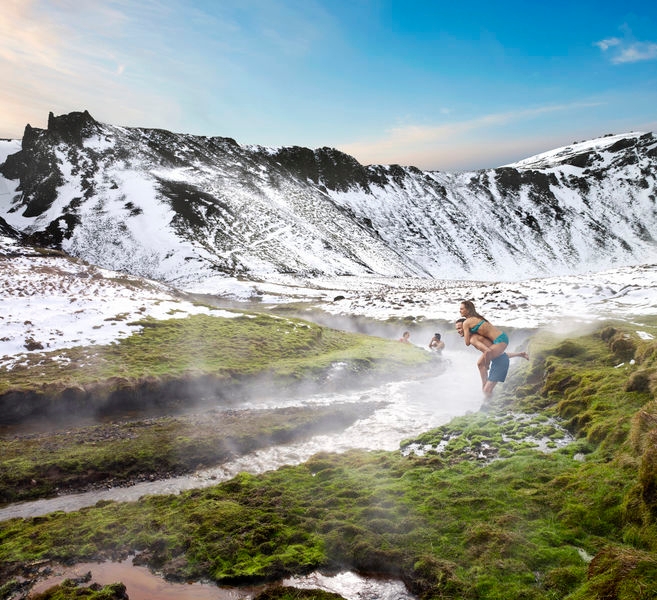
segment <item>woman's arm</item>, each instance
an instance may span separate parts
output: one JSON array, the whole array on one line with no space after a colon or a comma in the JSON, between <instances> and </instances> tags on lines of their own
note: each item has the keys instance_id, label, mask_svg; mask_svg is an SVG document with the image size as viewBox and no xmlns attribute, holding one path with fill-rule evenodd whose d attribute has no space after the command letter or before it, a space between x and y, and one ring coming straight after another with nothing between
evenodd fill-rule
<instances>
[{"instance_id":1,"label":"woman's arm","mask_svg":"<svg viewBox=\"0 0 657 600\"><path fill-rule=\"evenodd\" d=\"M463 322L464 342L467 347L471 344L471 336L470 327L474 325L475 318L469 317Z\"/></svg>"}]
</instances>

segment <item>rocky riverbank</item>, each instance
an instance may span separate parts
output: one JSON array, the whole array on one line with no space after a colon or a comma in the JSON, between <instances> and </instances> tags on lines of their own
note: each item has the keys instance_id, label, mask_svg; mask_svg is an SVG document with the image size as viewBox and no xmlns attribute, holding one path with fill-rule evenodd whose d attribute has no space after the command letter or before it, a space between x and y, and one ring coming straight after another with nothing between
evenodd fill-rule
<instances>
[{"instance_id":1,"label":"rocky riverbank","mask_svg":"<svg viewBox=\"0 0 657 600\"><path fill-rule=\"evenodd\" d=\"M291 442L313 435L344 429L356 420L364 418L381 406L378 402L364 402L324 406L250 410L212 409L174 417L157 417L127 420L34 433L5 433L0 439L2 458L0 465L0 502L5 503L114 486L128 486L141 481L164 479L213 466L263 447Z\"/></svg>"}]
</instances>

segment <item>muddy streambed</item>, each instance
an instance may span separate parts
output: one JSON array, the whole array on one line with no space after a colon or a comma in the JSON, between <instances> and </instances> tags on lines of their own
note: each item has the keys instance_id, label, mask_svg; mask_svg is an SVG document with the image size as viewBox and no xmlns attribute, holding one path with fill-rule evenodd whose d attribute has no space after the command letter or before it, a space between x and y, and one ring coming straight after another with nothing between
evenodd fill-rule
<instances>
[{"instance_id":1,"label":"muddy streambed","mask_svg":"<svg viewBox=\"0 0 657 600\"><path fill-rule=\"evenodd\" d=\"M66 578L79 581L87 579L103 586L121 581L126 587L126 592L131 600L146 600L154 598L161 600L247 600L255 597L273 584L237 587L218 586L212 583L195 582L191 583L176 583L167 581L145 567L132 565L131 560L122 562L82 563L69 567L55 566L51 576L35 584L31 589L30 597L43 592L54 585L61 584ZM314 573L301 577L294 577L278 581L278 585L307 589L318 589L339 594L348 600L412 600L416 597L409 593L402 582L393 579L381 577L367 577L350 572L343 572L332 575Z\"/></svg>"}]
</instances>

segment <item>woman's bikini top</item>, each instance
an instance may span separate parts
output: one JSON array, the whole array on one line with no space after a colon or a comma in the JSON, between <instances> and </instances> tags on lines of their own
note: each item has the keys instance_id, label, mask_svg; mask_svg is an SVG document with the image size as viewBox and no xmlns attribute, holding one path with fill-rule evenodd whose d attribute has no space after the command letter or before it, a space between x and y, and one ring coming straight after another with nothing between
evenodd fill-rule
<instances>
[{"instance_id":1,"label":"woman's bikini top","mask_svg":"<svg viewBox=\"0 0 657 600\"><path fill-rule=\"evenodd\" d=\"M470 333L476 333L482 324L486 322L484 318L483 320L482 320L474 326L470 328Z\"/></svg>"}]
</instances>

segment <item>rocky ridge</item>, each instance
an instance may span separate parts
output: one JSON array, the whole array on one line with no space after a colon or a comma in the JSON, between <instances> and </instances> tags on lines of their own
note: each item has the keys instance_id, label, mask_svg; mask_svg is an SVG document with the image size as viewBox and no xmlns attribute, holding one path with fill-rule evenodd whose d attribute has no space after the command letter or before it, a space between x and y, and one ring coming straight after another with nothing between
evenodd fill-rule
<instances>
[{"instance_id":1,"label":"rocky ridge","mask_svg":"<svg viewBox=\"0 0 657 600\"><path fill-rule=\"evenodd\" d=\"M26 127L20 151L9 155L0 167L0 182L10 192L0 195L0 218L33 243L59 248L92 264L160 280L182 288L215 278L238 277L267 280L278 277L367 276L494 280L565 274L655 262L657 247L652 233L657 225L657 140L651 133L618 135L582 142L496 169L448 174L397 165L361 165L352 157L334 149L244 147L231 138L194 136L161 130L121 127L99 123L86 111L56 117L51 113L46 130Z\"/></svg>"}]
</instances>

